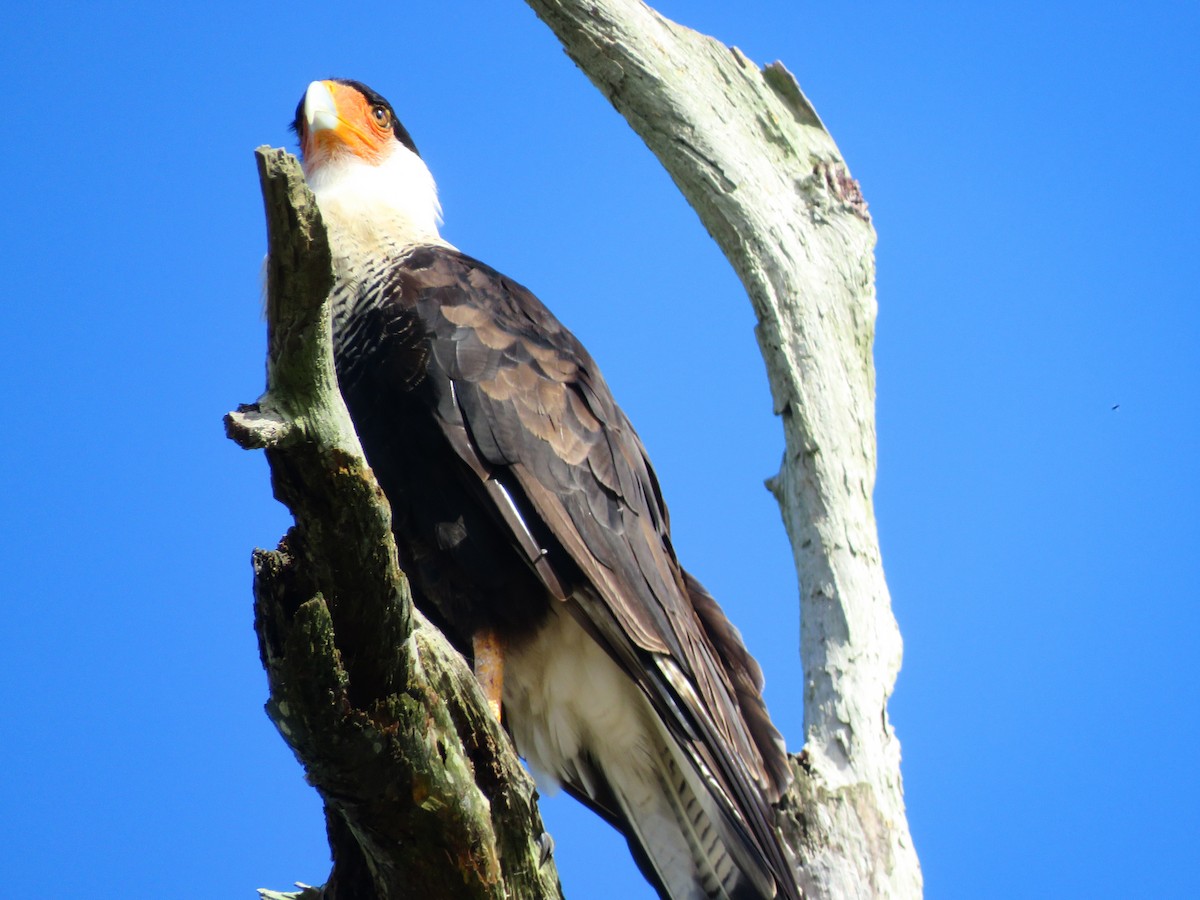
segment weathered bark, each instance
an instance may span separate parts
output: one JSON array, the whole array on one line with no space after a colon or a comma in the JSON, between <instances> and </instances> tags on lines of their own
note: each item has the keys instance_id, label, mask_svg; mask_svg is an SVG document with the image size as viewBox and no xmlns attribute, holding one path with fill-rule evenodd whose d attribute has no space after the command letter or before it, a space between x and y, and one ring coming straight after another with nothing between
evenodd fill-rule
<instances>
[{"instance_id":1,"label":"weathered bark","mask_svg":"<svg viewBox=\"0 0 1200 900\"><path fill-rule=\"evenodd\" d=\"M328 302L333 270L323 224L296 160L283 151L258 150L268 224L268 385L261 400L226 416L227 433L243 447L266 449L276 496L291 509L296 523L275 551L255 552L255 623L271 695L267 710L324 800L334 868L320 896L341 900L394 897L485 898L549 898L562 896L530 780L488 707L466 662L413 607L406 580L398 567L388 505L364 459L334 376Z\"/></svg>"},{"instance_id":2,"label":"weathered bark","mask_svg":"<svg viewBox=\"0 0 1200 900\"><path fill-rule=\"evenodd\" d=\"M757 334L766 363L776 411L784 420L786 450L780 473L768 483L780 502L801 584L801 656L804 674L805 748L795 762L797 784L782 806L780 818L808 897L920 897L923 882L904 813L898 743L887 719L887 702L900 666L901 643L883 573L872 503L875 469L873 333L876 310L873 249L876 238L861 194L832 139L791 75L779 62L760 70L739 51L667 20L638 0L526 0L561 40L567 52L658 156L738 273L758 315Z\"/></svg>"}]
</instances>

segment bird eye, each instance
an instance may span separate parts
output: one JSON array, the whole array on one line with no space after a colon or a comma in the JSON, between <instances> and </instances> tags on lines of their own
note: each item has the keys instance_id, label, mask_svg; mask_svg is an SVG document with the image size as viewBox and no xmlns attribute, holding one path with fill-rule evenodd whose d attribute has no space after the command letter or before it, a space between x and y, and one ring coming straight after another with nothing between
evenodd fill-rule
<instances>
[{"instance_id":1,"label":"bird eye","mask_svg":"<svg viewBox=\"0 0 1200 900\"><path fill-rule=\"evenodd\" d=\"M391 113L387 108L381 105L377 105L372 108L372 114L375 124L382 128L387 128L391 126Z\"/></svg>"}]
</instances>

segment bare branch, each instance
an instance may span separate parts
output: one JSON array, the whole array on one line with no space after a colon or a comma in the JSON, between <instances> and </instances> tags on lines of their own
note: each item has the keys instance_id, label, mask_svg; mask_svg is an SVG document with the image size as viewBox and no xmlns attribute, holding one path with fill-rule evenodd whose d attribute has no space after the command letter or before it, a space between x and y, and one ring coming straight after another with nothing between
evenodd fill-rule
<instances>
[{"instance_id":1,"label":"bare branch","mask_svg":"<svg viewBox=\"0 0 1200 900\"><path fill-rule=\"evenodd\" d=\"M798 856L802 882L811 897L920 896L921 874L905 820L897 742L887 719L887 702L900 666L901 644L882 569L872 503L875 469L873 335L876 310L873 251L875 236L862 195L829 134L790 74L779 62L760 70L739 51L667 20L638 0L527 0L575 61L657 155L737 271L758 315L757 334L768 370L776 411L784 420L786 451L780 473L768 483L781 505L801 580L801 650L805 690L805 749L782 820Z\"/></svg>"},{"instance_id":2,"label":"bare branch","mask_svg":"<svg viewBox=\"0 0 1200 900\"><path fill-rule=\"evenodd\" d=\"M493 717L465 661L412 605L406 580L398 567L389 508L363 456L334 377L328 303L333 271L323 224L296 160L282 150L257 150L268 221L268 391L259 401L226 416L227 433L243 447L266 449L277 497L290 507L296 522L277 550L255 552L256 628L271 690L268 712L324 800L334 868L323 897L558 898L561 894L529 778Z\"/></svg>"}]
</instances>

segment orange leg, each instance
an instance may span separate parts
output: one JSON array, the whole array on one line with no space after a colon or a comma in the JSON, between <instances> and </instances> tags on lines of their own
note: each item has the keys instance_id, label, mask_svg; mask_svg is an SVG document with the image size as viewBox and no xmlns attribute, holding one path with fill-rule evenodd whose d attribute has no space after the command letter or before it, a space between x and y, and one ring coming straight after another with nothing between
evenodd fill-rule
<instances>
[{"instance_id":1,"label":"orange leg","mask_svg":"<svg viewBox=\"0 0 1200 900\"><path fill-rule=\"evenodd\" d=\"M474 674L484 693L491 711L497 722L500 722L503 678L503 646L498 636L494 631L482 630L473 635Z\"/></svg>"}]
</instances>

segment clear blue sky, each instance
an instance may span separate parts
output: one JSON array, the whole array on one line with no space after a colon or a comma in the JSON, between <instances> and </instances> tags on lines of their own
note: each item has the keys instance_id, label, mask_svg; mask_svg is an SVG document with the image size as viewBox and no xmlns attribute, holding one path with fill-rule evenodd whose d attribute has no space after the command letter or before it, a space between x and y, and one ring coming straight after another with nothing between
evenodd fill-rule
<instances>
[{"instance_id":1,"label":"clear blue sky","mask_svg":"<svg viewBox=\"0 0 1200 900\"><path fill-rule=\"evenodd\" d=\"M365 80L392 100L440 182L448 239L534 288L591 347L661 472L681 555L722 601L766 669L770 707L794 750L803 740L795 576L777 511L761 482L777 469L783 445L753 338L750 308L723 259L656 162L519 0L484 3L2 5L6 211L0 218L6 439L0 445L0 563L5 589L0 666L0 868L6 897L253 898L253 888L323 880L328 868L318 801L261 709L267 692L251 628L249 551L276 542L289 518L270 496L265 460L224 440L222 413L259 395L264 378L258 273L265 244L252 148L292 143L286 125L307 82L334 74ZM1197 611L1200 293L1196 288L1200 9L1193 3L740 3L669 0L661 12L795 72L861 182L879 232L877 366L880 469L876 498L885 562L907 652L890 713L902 744L909 819L931 898L1194 897L1194 849L1200 830L1200 615ZM564 797L544 803L569 898L649 897L619 839Z\"/></svg>"}]
</instances>

